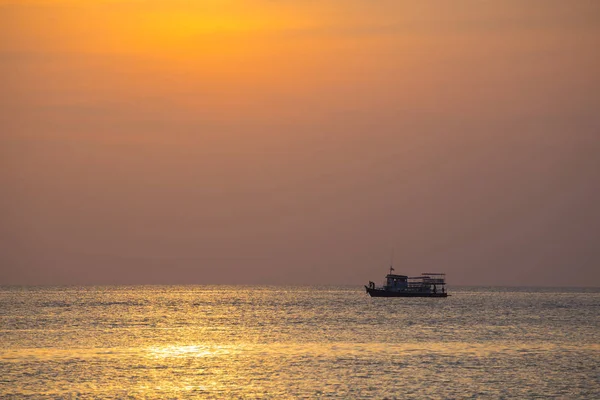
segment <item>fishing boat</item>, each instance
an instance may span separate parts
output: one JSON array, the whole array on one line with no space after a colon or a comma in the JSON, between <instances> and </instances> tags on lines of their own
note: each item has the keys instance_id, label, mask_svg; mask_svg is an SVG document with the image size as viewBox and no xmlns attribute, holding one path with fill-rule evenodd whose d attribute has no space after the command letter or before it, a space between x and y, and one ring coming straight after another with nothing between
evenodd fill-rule
<instances>
[{"instance_id":1,"label":"fishing boat","mask_svg":"<svg viewBox=\"0 0 600 400\"><path fill-rule=\"evenodd\" d=\"M411 277L404 275L394 274L394 268L390 265L390 271L386 276L383 286L376 286L374 282L370 281L368 286L365 286L366 292L372 297L448 297L445 280L445 273L435 273L427 272L415 277Z\"/></svg>"}]
</instances>

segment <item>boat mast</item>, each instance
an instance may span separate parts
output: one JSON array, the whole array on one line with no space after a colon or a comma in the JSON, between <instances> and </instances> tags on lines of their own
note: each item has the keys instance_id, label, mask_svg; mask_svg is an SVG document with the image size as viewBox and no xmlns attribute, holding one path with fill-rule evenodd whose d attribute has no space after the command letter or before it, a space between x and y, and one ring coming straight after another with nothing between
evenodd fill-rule
<instances>
[{"instance_id":1,"label":"boat mast","mask_svg":"<svg viewBox=\"0 0 600 400\"><path fill-rule=\"evenodd\" d=\"M393 247L391 251L390 266L390 273L391 275L394 270L393 265L394 254L394 250Z\"/></svg>"}]
</instances>

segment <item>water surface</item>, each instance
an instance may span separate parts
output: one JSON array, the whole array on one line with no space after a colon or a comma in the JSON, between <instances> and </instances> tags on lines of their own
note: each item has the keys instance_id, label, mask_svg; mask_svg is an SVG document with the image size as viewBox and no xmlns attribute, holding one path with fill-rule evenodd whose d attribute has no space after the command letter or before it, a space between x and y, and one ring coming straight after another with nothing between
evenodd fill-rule
<instances>
[{"instance_id":1,"label":"water surface","mask_svg":"<svg viewBox=\"0 0 600 400\"><path fill-rule=\"evenodd\" d=\"M600 289L486 288L451 288L452 296L444 299L402 298L369 298L360 287L325 287L125 286L115 287L0 287L0 398L86 397L103 398L342 398L462 398L473 397L504 398L512 397L600 398Z\"/></svg>"}]
</instances>

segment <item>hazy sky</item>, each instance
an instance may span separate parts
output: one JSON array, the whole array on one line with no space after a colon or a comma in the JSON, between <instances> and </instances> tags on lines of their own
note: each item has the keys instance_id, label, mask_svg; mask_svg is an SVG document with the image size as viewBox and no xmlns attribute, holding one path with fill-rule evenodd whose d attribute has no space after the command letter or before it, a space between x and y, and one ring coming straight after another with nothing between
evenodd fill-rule
<instances>
[{"instance_id":1,"label":"hazy sky","mask_svg":"<svg viewBox=\"0 0 600 400\"><path fill-rule=\"evenodd\" d=\"M445 271L451 284L518 285L600 285L600 0L581 0L0 0L0 284L89 284L138 283L357 284L383 279L394 247L396 272L413 275L430 270Z\"/></svg>"}]
</instances>

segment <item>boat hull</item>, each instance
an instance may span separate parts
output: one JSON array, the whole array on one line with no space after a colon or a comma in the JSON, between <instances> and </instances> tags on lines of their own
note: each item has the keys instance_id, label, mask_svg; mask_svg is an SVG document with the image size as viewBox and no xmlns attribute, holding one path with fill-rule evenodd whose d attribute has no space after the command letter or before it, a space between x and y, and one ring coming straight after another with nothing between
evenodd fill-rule
<instances>
[{"instance_id":1,"label":"boat hull","mask_svg":"<svg viewBox=\"0 0 600 400\"><path fill-rule=\"evenodd\" d=\"M399 291L392 291L381 289L375 288L371 288L365 285L366 292L372 297L446 297L449 295L446 293L439 293L421 292Z\"/></svg>"}]
</instances>

